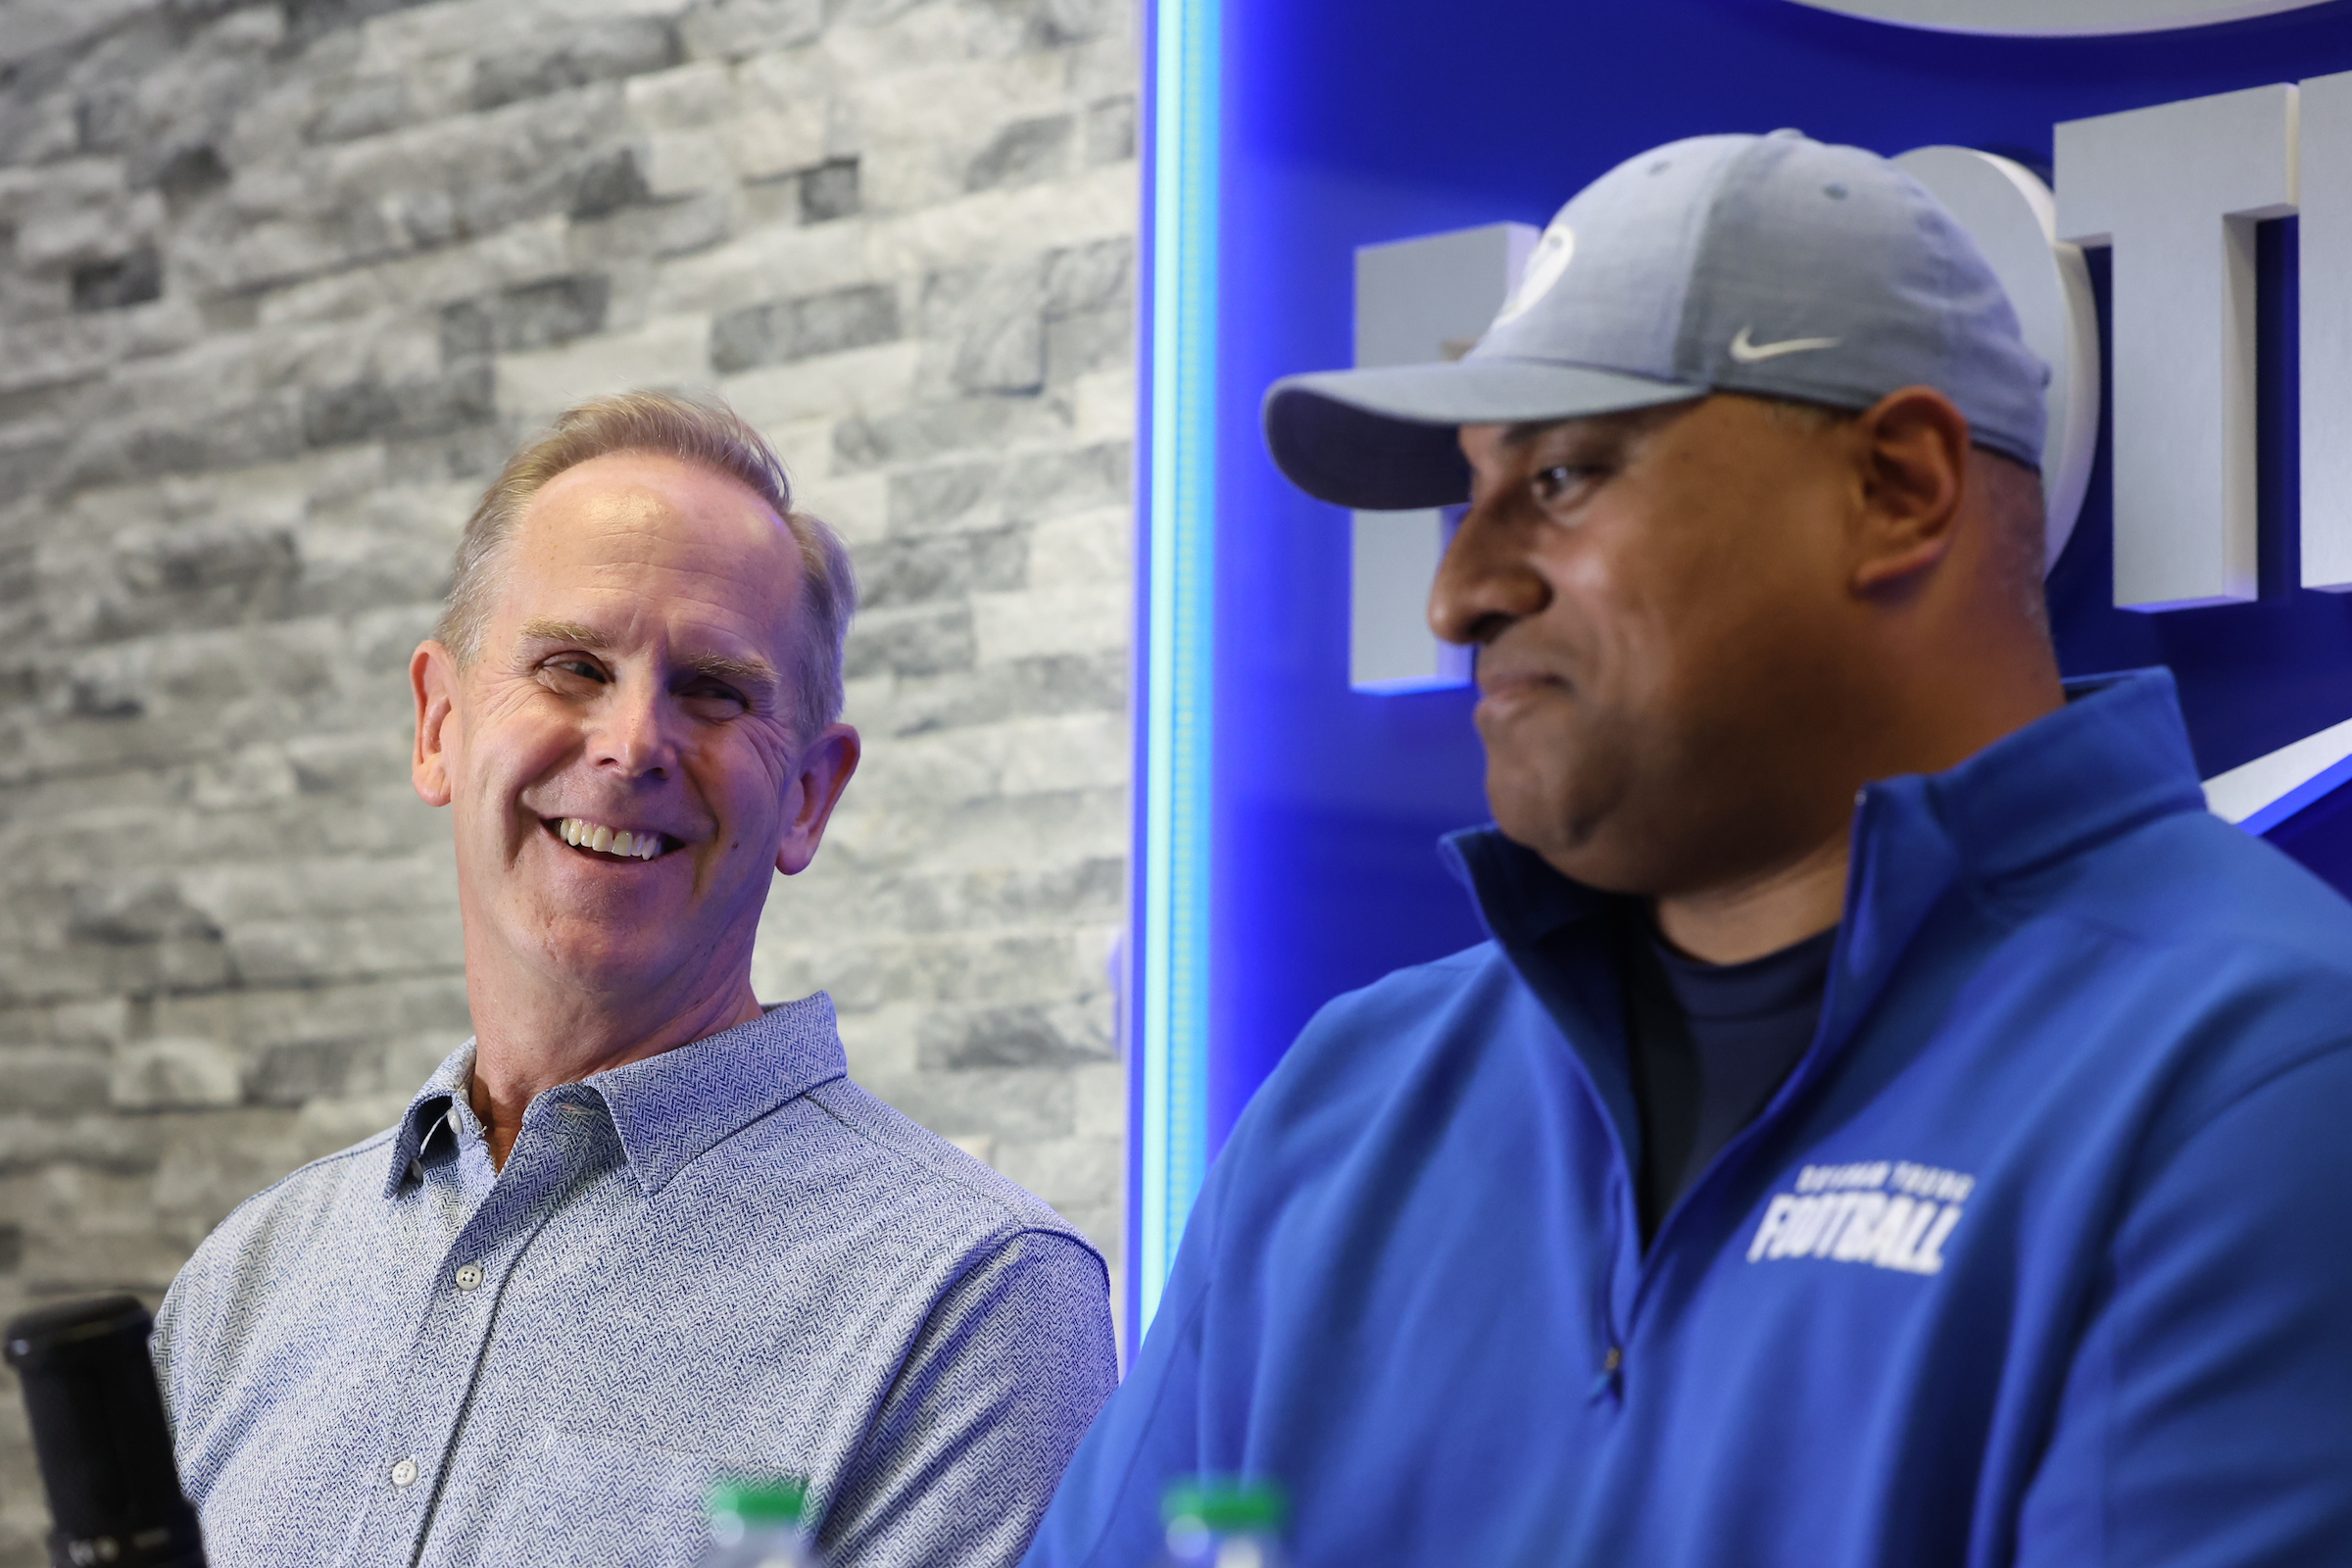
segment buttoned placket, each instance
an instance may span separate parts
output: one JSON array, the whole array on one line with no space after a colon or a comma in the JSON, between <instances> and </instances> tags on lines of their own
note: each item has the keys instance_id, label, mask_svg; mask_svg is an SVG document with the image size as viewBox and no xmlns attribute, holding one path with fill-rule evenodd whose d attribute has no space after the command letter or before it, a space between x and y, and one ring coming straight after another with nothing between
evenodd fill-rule
<instances>
[{"instance_id":1,"label":"buttoned placket","mask_svg":"<svg viewBox=\"0 0 2352 1568\"><path fill-rule=\"evenodd\" d=\"M402 1373L386 1389L386 1411L364 1522L353 1533L342 1565L415 1564L422 1553L485 1356L500 1298L539 1234L601 1164L592 1158L610 1119L593 1090L553 1091L532 1104L510 1156L435 1265ZM421 1182L464 1182L463 1159L416 1170ZM401 1200L429 1200L432 1195L412 1190Z\"/></svg>"}]
</instances>

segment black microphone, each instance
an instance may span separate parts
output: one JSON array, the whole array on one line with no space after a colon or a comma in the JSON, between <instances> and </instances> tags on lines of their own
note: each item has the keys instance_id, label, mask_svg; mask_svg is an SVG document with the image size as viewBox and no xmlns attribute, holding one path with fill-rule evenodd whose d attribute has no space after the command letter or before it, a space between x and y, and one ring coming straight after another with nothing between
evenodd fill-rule
<instances>
[{"instance_id":1,"label":"black microphone","mask_svg":"<svg viewBox=\"0 0 2352 1568\"><path fill-rule=\"evenodd\" d=\"M206 1568L198 1516L182 1493L165 1411L147 1348L153 1320L137 1299L126 1294L65 1303L19 1316L5 1329L5 1356L21 1377L36 1454L55 1528L48 1539L55 1568Z\"/></svg>"}]
</instances>

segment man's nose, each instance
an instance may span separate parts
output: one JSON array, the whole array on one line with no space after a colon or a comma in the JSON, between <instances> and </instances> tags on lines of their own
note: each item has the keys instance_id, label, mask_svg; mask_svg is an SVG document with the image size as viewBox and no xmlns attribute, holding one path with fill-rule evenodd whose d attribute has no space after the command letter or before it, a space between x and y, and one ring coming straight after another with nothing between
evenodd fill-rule
<instances>
[{"instance_id":1,"label":"man's nose","mask_svg":"<svg viewBox=\"0 0 2352 1568\"><path fill-rule=\"evenodd\" d=\"M676 764L678 746L672 703L653 682L614 681L593 710L589 740L589 761L600 767L612 767L628 778L666 777Z\"/></svg>"},{"instance_id":2,"label":"man's nose","mask_svg":"<svg viewBox=\"0 0 2352 1568\"><path fill-rule=\"evenodd\" d=\"M1450 643L1475 646L1489 643L1509 623L1541 612L1550 601L1549 585L1529 560L1523 531L1492 498L1472 505L1464 514L1442 559L1429 599L1428 621L1435 635Z\"/></svg>"}]
</instances>

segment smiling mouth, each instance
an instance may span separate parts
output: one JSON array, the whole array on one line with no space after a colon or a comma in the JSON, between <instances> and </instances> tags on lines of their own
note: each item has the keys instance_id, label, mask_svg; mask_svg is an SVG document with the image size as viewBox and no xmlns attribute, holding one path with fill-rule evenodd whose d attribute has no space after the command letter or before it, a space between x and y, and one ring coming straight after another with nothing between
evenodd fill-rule
<instances>
[{"instance_id":1,"label":"smiling mouth","mask_svg":"<svg viewBox=\"0 0 2352 1568\"><path fill-rule=\"evenodd\" d=\"M655 830L618 830L586 819L568 817L558 819L543 819L543 826L564 843L594 858L610 860L654 860L680 847L680 841Z\"/></svg>"}]
</instances>

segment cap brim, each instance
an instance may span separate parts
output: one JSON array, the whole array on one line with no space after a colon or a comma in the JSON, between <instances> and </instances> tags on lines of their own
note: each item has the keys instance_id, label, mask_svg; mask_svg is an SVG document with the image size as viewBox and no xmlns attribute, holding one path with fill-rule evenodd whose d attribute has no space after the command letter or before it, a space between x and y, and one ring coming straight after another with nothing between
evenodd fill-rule
<instances>
[{"instance_id":1,"label":"cap brim","mask_svg":"<svg viewBox=\"0 0 2352 1568\"><path fill-rule=\"evenodd\" d=\"M1277 466L1296 485L1321 500L1357 510L1406 510L1458 504L1469 499L1470 477L1455 432L1464 423L1515 423L1588 416L1694 400L1709 389L1586 367L1495 359L1298 374L1277 381L1266 394L1262 416L1268 447Z\"/></svg>"}]
</instances>

